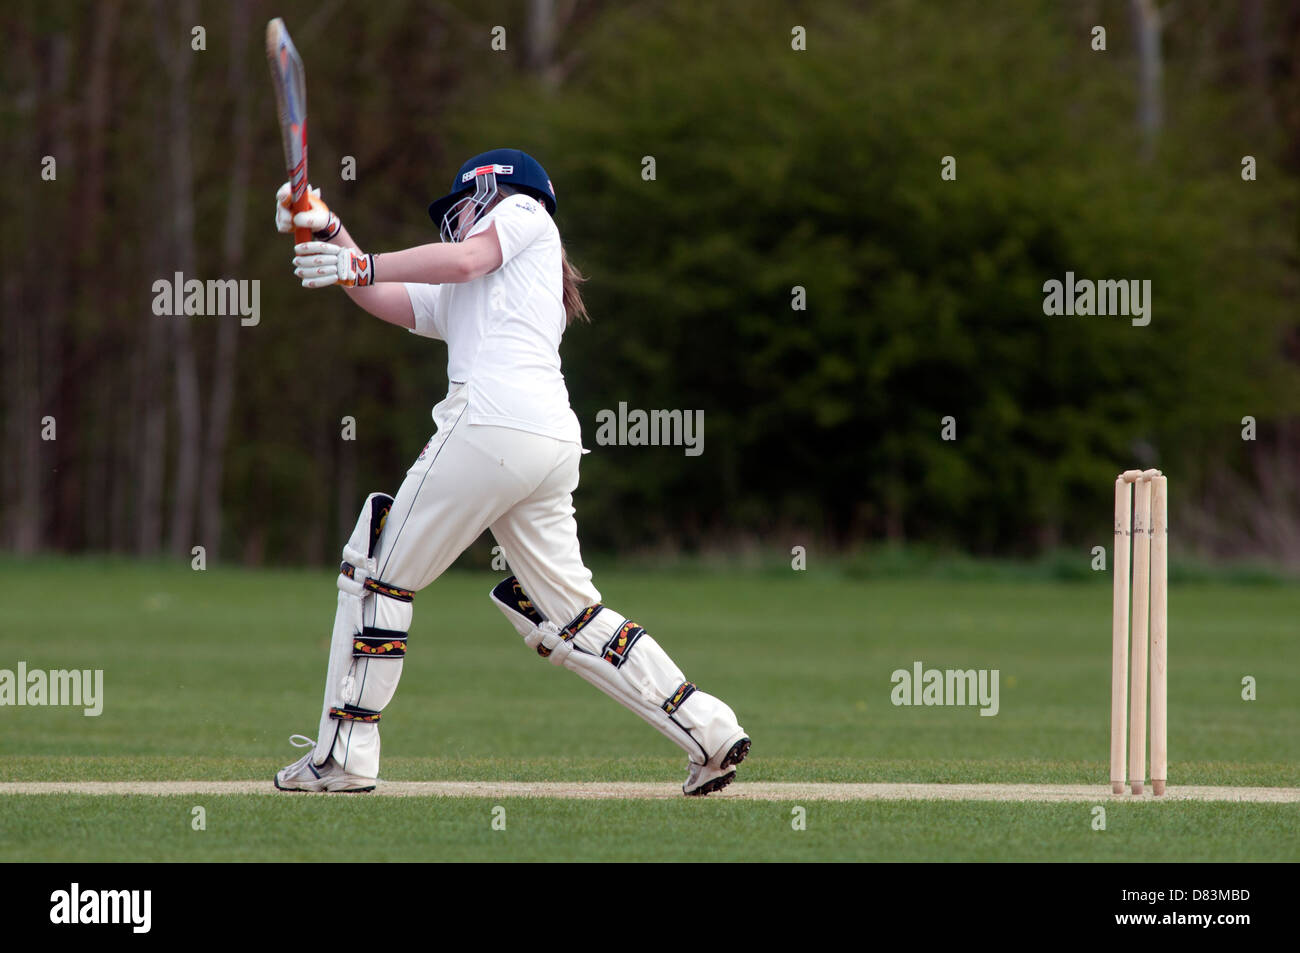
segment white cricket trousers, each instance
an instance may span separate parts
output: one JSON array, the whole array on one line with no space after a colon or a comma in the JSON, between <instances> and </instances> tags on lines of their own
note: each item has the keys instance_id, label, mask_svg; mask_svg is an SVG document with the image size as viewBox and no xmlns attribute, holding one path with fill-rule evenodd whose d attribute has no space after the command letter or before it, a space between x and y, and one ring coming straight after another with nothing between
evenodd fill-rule
<instances>
[{"instance_id":1,"label":"white cricket trousers","mask_svg":"<svg viewBox=\"0 0 1300 953\"><path fill-rule=\"evenodd\" d=\"M436 433L408 471L391 508L376 551L379 578L393 585L419 592L441 575L486 529L490 529L518 581L546 618L568 620L601 599L581 558L571 494L579 482L580 445L502 426L471 425L467 421L467 387L456 384L434 409Z\"/></svg>"}]
</instances>

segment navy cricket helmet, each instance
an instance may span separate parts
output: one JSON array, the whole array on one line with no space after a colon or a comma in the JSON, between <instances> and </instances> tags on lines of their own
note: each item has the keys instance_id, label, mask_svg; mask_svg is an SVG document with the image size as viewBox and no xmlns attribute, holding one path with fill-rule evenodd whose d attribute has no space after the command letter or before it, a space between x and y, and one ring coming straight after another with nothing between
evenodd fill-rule
<instances>
[{"instance_id":1,"label":"navy cricket helmet","mask_svg":"<svg viewBox=\"0 0 1300 953\"><path fill-rule=\"evenodd\" d=\"M462 165L454 178L450 193L432 202L428 209L430 217L439 228L444 241L458 241L463 239L498 193L500 185L505 185L528 194L542 202L552 216L556 210L555 193L548 175L537 160L518 149L495 149L475 156ZM468 223L461 227L462 211L467 208L473 208Z\"/></svg>"}]
</instances>

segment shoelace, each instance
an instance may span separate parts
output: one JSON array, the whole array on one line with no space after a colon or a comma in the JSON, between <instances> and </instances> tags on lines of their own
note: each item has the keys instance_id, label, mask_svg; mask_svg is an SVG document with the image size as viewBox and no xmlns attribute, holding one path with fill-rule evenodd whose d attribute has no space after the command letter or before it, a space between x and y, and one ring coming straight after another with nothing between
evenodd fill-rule
<instances>
[{"instance_id":1,"label":"shoelace","mask_svg":"<svg viewBox=\"0 0 1300 953\"><path fill-rule=\"evenodd\" d=\"M289 741L294 747L299 748L315 747L316 741L299 734L291 734Z\"/></svg>"}]
</instances>

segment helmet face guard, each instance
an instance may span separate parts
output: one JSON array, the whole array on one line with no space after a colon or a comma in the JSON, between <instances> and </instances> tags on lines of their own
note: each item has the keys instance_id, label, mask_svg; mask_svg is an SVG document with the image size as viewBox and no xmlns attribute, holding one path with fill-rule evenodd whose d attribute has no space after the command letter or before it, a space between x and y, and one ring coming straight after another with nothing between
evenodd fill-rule
<instances>
[{"instance_id":1,"label":"helmet face guard","mask_svg":"<svg viewBox=\"0 0 1300 953\"><path fill-rule=\"evenodd\" d=\"M453 202L444 214L440 226L440 236L444 242L456 242L463 241L498 195L497 174L509 174L513 172L512 165L490 164L478 167L461 175L462 184L473 180L475 191Z\"/></svg>"},{"instance_id":2,"label":"helmet face guard","mask_svg":"<svg viewBox=\"0 0 1300 953\"><path fill-rule=\"evenodd\" d=\"M542 166L529 155L517 149L497 149L479 155L466 162L456 174L450 193L428 205L430 217L437 226L443 241L454 242L463 241L480 221L497 198L507 192L525 192L540 201L551 215L555 214L556 206L554 189Z\"/></svg>"}]
</instances>

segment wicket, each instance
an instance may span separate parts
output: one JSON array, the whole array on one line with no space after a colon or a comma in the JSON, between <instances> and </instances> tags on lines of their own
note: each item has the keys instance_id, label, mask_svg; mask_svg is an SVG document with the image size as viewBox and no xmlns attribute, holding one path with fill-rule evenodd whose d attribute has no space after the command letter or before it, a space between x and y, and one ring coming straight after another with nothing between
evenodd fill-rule
<instances>
[{"instance_id":1,"label":"wicket","mask_svg":"<svg viewBox=\"0 0 1300 953\"><path fill-rule=\"evenodd\" d=\"M1146 773L1146 734L1148 679L1150 687L1150 773L1154 795L1164 795L1167 778L1167 479L1158 469L1124 471L1115 481L1115 535L1113 551L1111 748L1110 775L1113 794L1122 794L1127 780L1134 795L1142 795ZM1125 737L1128 741L1127 779L1125 768ZM1131 581L1131 645L1130 640L1130 577Z\"/></svg>"}]
</instances>

